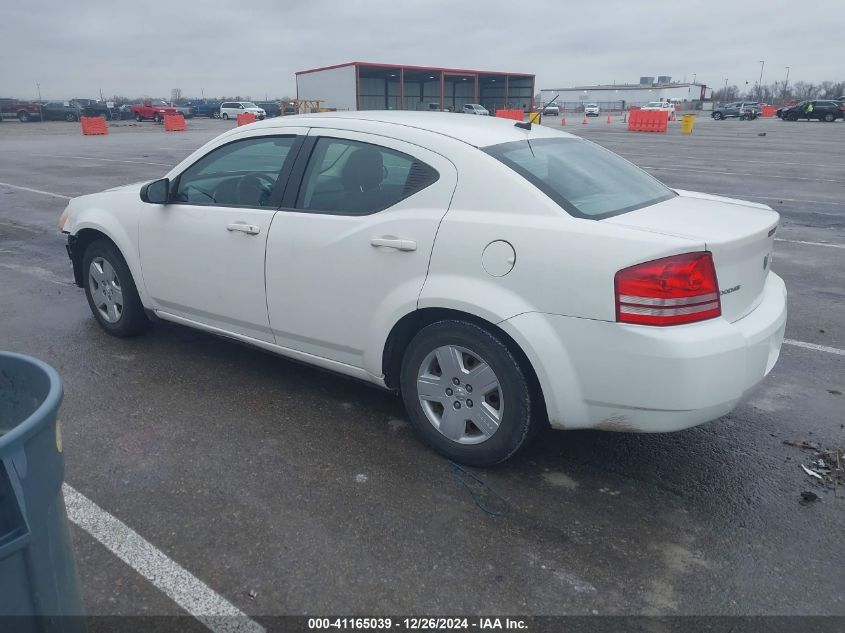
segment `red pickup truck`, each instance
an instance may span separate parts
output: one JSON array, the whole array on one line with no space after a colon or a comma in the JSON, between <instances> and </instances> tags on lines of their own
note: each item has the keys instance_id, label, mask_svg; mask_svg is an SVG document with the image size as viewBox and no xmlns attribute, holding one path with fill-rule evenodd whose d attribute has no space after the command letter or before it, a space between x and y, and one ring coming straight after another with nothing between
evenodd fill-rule
<instances>
[{"instance_id":1,"label":"red pickup truck","mask_svg":"<svg viewBox=\"0 0 845 633\"><path fill-rule=\"evenodd\" d=\"M7 119L16 118L22 122L41 119L41 109L39 104L32 102L27 102L9 98L0 98L0 120Z\"/></svg>"},{"instance_id":2,"label":"red pickup truck","mask_svg":"<svg viewBox=\"0 0 845 633\"><path fill-rule=\"evenodd\" d=\"M164 100L146 100L139 104L135 104L130 107L130 111L134 113L136 121L140 122L144 120L152 120L156 122L161 122L166 114L179 114L177 109L168 105Z\"/></svg>"}]
</instances>

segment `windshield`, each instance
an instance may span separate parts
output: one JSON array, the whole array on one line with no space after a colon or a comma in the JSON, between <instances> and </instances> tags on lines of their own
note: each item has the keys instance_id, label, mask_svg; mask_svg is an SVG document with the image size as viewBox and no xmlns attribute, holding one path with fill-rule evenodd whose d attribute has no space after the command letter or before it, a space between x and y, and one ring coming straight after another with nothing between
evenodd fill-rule
<instances>
[{"instance_id":1,"label":"windshield","mask_svg":"<svg viewBox=\"0 0 845 633\"><path fill-rule=\"evenodd\" d=\"M548 138L511 142L487 147L482 149L524 177L575 217L598 219L621 214L664 201L678 195L651 176L615 154L593 143L577 138Z\"/></svg>"}]
</instances>

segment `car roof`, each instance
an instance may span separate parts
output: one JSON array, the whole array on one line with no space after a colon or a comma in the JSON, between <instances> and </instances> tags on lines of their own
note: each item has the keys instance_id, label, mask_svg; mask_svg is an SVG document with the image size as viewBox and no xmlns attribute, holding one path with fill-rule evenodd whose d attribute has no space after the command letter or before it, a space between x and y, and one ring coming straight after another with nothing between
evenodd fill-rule
<instances>
[{"instance_id":1,"label":"car roof","mask_svg":"<svg viewBox=\"0 0 845 633\"><path fill-rule=\"evenodd\" d=\"M469 117L456 113L440 112L390 111L356 111L352 112L332 112L297 115L264 120L250 125L256 127L273 128L291 126L301 126L330 127L334 124L352 130L362 126L356 124L381 123L390 126L402 126L441 135L455 139L476 147L485 147L502 143L529 139L557 137L575 137L570 134L539 125L532 125L530 130L516 127L514 120L494 117Z\"/></svg>"}]
</instances>

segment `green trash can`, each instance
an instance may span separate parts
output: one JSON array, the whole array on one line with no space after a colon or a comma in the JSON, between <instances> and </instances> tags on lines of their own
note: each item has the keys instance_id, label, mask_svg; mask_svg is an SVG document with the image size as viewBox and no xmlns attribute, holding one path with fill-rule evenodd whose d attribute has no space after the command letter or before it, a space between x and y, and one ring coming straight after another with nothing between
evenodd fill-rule
<instances>
[{"instance_id":1,"label":"green trash can","mask_svg":"<svg viewBox=\"0 0 845 633\"><path fill-rule=\"evenodd\" d=\"M63 393L61 381L55 370L39 360L19 354L0 352L0 629L7 625L16 633L83 633L86 627L68 521L63 496L64 462L60 425L57 416Z\"/></svg>"}]
</instances>

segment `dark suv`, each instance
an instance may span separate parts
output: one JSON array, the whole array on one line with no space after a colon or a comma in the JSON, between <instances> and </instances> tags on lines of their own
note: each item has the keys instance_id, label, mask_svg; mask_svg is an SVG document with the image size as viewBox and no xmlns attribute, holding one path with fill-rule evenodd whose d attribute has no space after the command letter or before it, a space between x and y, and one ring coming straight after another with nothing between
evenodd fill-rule
<instances>
[{"instance_id":1,"label":"dark suv","mask_svg":"<svg viewBox=\"0 0 845 633\"><path fill-rule=\"evenodd\" d=\"M821 121L832 122L838 119L845 118L845 104L832 100L810 100L800 102L788 108L784 108L781 112L781 116L782 120L796 121L800 119L816 119Z\"/></svg>"},{"instance_id":2,"label":"dark suv","mask_svg":"<svg viewBox=\"0 0 845 633\"><path fill-rule=\"evenodd\" d=\"M754 119L761 113L761 105L757 102L732 102L725 104L721 104L714 109L711 115L714 120L721 120L727 118Z\"/></svg>"}]
</instances>

